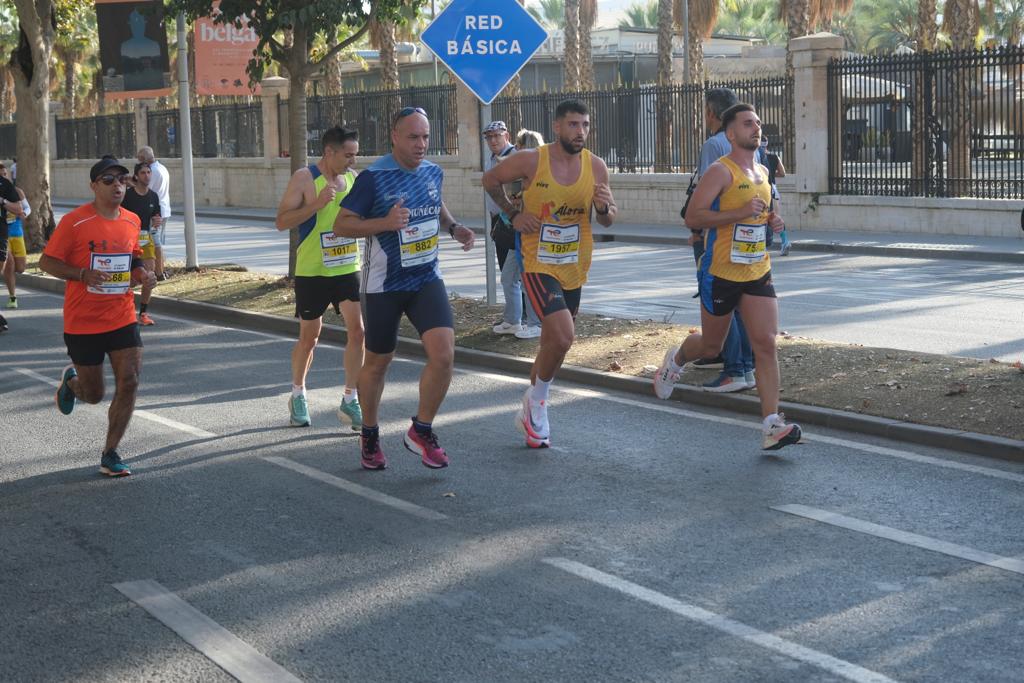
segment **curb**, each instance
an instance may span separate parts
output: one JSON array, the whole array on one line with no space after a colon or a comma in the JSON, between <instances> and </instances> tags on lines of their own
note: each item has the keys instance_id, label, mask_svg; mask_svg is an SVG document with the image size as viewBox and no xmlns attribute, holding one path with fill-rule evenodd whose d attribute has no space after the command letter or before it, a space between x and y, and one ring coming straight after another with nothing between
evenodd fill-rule
<instances>
[{"instance_id":1,"label":"curb","mask_svg":"<svg viewBox=\"0 0 1024 683\"><path fill-rule=\"evenodd\" d=\"M986 262L1024 263L1024 251L1016 252L980 251L969 249L929 247L902 247L796 239L791 241L792 249L799 252L832 253L910 258L962 260ZM688 236L651 233L645 234L618 233L601 231L593 234L595 244L614 242L633 244L649 244L665 246L689 247ZM208 211L197 208L196 213L197 217L244 221L273 225L274 217L267 214L250 214L221 212L214 209ZM69 209L77 207L80 203L64 201L52 201L54 208ZM484 228L480 226L470 226L476 235L484 236ZM681 231L686 230L680 226L675 226Z\"/></svg>"},{"instance_id":2,"label":"curb","mask_svg":"<svg viewBox=\"0 0 1024 683\"><path fill-rule=\"evenodd\" d=\"M1024 441L905 422L897 420L783 401L780 406L787 416L805 424L860 433L914 444L963 452L1017 462L1024 462ZM293 319L242 310L225 306L154 295L152 301L163 311L198 321L284 335L297 338L297 327ZM560 369L559 378L576 383L649 397L652 393L650 380L568 365ZM692 386L679 385L671 397L673 402L724 410L745 415L760 415L760 406L756 397L704 392ZM532 360L456 346L455 353L456 362L528 376ZM46 276L23 274L18 277L25 286L60 294L64 292L64 281ZM343 327L324 323L321 338L331 342L345 344L348 338ZM423 357L423 350L419 340L400 337L397 352L407 355Z\"/></svg>"}]
</instances>

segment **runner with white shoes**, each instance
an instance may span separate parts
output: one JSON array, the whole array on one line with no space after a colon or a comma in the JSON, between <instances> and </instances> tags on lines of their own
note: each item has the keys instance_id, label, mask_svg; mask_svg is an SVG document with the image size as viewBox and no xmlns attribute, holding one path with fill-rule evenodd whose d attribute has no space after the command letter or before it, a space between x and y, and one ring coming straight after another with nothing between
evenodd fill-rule
<instances>
[{"instance_id":1,"label":"runner with white shoes","mask_svg":"<svg viewBox=\"0 0 1024 683\"><path fill-rule=\"evenodd\" d=\"M742 314L756 359L758 391L762 408L762 449L775 450L799 441L802 432L797 424L785 424L784 416L778 411L780 383L776 344L778 325L778 307L766 245L767 230L781 231L785 226L780 216L769 210L772 198L767 169L755 161L761 137L761 123L753 106L741 103L729 108L722 116L723 128L733 150L712 165L700 180L689 203L685 218L688 227L705 230L705 251L699 263L699 280L702 332L689 335L681 345L669 348L654 379L654 391L660 399L670 398L685 362L699 358L712 358L720 352L736 309Z\"/></svg>"},{"instance_id":2,"label":"runner with white shoes","mask_svg":"<svg viewBox=\"0 0 1024 683\"><path fill-rule=\"evenodd\" d=\"M617 211L608 183L609 177L606 163L584 147L590 128L589 110L581 101L568 100L557 105L553 128L557 141L539 148L520 151L483 175L483 186L495 202L512 220L513 227L518 233L516 257L522 260L522 278L529 302L542 322L540 344L531 373L531 386L525 393L515 423L532 449L550 446L550 428L547 413L548 393L555 376L574 340L574 320L591 263L593 248L591 217L595 213L597 222L606 227L613 225ZM522 179L524 189L522 210L516 209L502 186Z\"/></svg>"},{"instance_id":3,"label":"runner with white shoes","mask_svg":"<svg viewBox=\"0 0 1024 683\"><path fill-rule=\"evenodd\" d=\"M362 413L357 391L359 375L363 360L363 328L360 304L360 250L356 239L339 237L334 234L334 224L343 200L353 188L357 176L352 170L359 152L358 131L335 126L324 133L322 139L323 153L318 163L296 170L289 182L278 207L276 226L280 231L298 229L299 234L294 281L296 305L295 317L300 319L299 336L291 355L292 389L289 401L290 425L303 428L311 424L306 393L306 380L322 328L322 317L330 306L343 318L347 336L344 353L344 389L337 413L340 421L356 432L362 428Z\"/></svg>"}]
</instances>

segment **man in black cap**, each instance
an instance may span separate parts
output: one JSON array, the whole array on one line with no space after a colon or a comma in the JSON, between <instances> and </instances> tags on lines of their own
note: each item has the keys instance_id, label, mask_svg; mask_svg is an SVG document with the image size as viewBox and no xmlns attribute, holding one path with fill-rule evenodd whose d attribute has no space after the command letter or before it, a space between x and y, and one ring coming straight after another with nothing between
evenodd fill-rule
<instances>
[{"instance_id":1,"label":"man in black cap","mask_svg":"<svg viewBox=\"0 0 1024 683\"><path fill-rule=\"evenodd\" d=\"M70 415L78 399L94 405L104 396L103 364L105 356L109 356L116 386L110 409L106 441L101 458L100 472L113 478L132 474L116 451L133 413L141 368L142 342L135 314L132 288L139 285L156 286L155 275L143 267L139 242L140 222L138 216L121 207L129 177L128 169L114 158L103 158L89 172L95 199L63 216L40 259L39 268L52 275L66 280L64 311L64 338L72 363L63 370L55 401L61 413Z\"/></svg>"}]
</instances>

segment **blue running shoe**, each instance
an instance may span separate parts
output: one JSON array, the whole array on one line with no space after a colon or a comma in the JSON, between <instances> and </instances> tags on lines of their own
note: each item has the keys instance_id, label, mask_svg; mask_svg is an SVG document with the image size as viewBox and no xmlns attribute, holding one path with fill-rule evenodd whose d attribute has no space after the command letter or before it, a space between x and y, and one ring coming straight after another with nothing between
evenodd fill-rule
<instances>
[{"instance_id":1,"label":"blue running shoe","mask_svg":"<svg viewBox=\"0 0 1024 683\"><path fill-rule=\"evenodd\" d=\"M131 471L122 461L116 450L112 449L103 453L101 460L100 473L110 477L122 477L131 475Z\"/></svg>"},{"instance_id":2,"label":"blue running shoe","mask_svg":"<svg viewBox=\"0 0 1024 683\"><path fill-rule=\"evenodd\" d=\"M73 365L67 365L62 372L61 380L55 395L55 401L60 412L65 415L69 415L73 410L77 400L75 395L69 385L69 381L77 376L77 372Z\"/></svg>"},{"instance_id":3,"label":"blue running shoe","mask_svg":"<svg viewBox=\"0 0 1024 683\"><path fill-rule=\"evenodd\" d=\"M311 423L307 405L307 400L305 395L291 396L289 400L290 416L290 425L296 427L308 427Z\"/></svg>"},{"instance_id":4,"label":"blue running shoe","mask_svg":"<svg viewBox=\"0 0 1024 683\"><path fill-rule=\"evenodd\" d=\"M342 424L349 424L352 431L361 431L362 425L362 416L361 407L357 398L346 402L343 398L338 409L337 415Z\"/></svg>"},{"instance_id":5,"label":"blue running shoe","mask_svg":"<svg viewBox=\"0 0 1024 683\"><path fill-rule=\"evenodd\" d=\"M719 393L734 392L745 390L748 386L744 375L733 376L723 372L716 379L701 385L704 391Z\"/></svg>"}]
</instances>

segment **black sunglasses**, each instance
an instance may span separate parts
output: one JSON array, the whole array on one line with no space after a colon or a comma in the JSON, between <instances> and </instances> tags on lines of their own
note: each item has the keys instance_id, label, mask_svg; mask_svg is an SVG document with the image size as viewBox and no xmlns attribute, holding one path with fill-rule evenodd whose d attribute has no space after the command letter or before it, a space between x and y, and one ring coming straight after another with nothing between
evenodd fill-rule
<instances>
[{"instance_id":1,"label":"black sunglasses","mask_svg":"<svg viewBox=\"0 0 1024 683\"><path fill-rule=\"evenodd\" d=\"M406 107L401 109L397 115L395 119L400 119L410 115L416 113L427 116L427 112L423 108L419 107Z\"/></svg>"},{"instance_id":2,"label":"black sunglasses","mask_svg":"<svg viewBox=\"0 0 1024 683\"><path fill-rule=\"evenodd\" d=\"M127 184L127 180L131 177L129 174L104 174L96 179L108 186L111 185L116 181L123 185Z\"/></svg>"}]
</instances>

